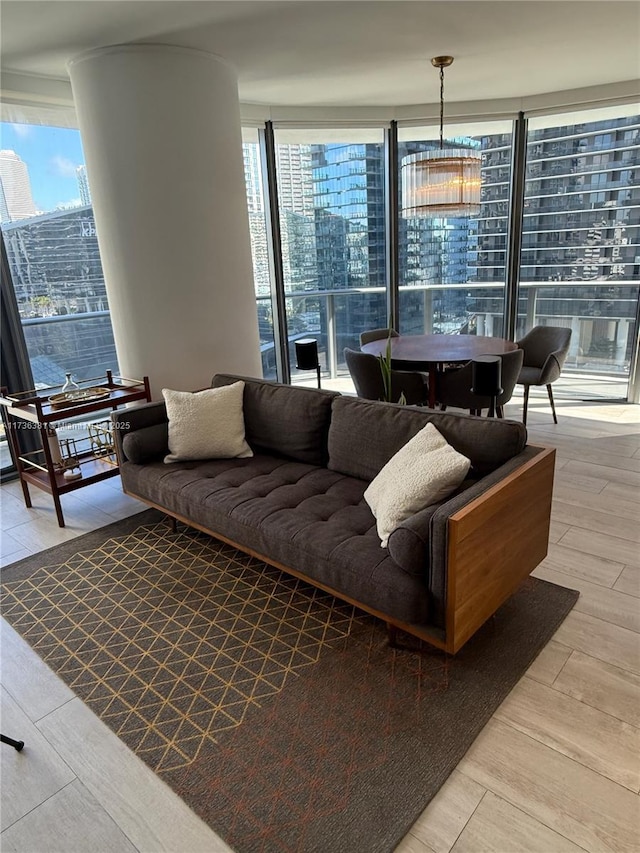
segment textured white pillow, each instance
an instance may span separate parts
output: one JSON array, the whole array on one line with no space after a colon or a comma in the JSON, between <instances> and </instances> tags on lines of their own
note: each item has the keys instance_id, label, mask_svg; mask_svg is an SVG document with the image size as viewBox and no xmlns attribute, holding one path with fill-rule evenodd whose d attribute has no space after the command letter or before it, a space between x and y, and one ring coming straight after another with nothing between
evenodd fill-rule
<instances>
[{"instance_id":1,"label":"textured white pillow","mask_svg":"<svg viewBox=\"0 0 640 853\"><path fill-rule=\"evenodd\" d=\"M240 381L230 385L193 393L166 389L162 390L166 405L168 420L168 444L170 452L164 459L166 463L201 459L247 457L253 456L253 452L245 440L245 428L243 410L243 400L244 382Z\"/></svg>"},{"instance_id":2,"label":"textured white pillow","mask_svg":"<svg viewBox=\"0 0 640 853\"><path fill-rule=\"evenodd\" d=\"M403 521L421 509L440 501L453 492L463 481L470 467L470 461L451 447L433 424L429 423L398 451L384 466L365 491L364 496L375 517L382 547L386 547L389 535Z\"/></svg>"}]
</instances>

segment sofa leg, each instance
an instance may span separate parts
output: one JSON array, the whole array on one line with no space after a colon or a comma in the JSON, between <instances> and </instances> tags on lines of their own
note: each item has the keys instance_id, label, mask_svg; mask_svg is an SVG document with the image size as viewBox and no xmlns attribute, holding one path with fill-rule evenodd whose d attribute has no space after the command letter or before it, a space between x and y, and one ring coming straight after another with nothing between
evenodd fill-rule
<instances>
[{"instance_id":1,"label":"sofa leg","mask_svg":"<svg viewBox=\"0 0 640 853\"><path fill-rule=\"evenodd\" d=\"M398 630L396 626L388 622L386 623L387 629L389 647L393 648L398 648L397 637Z\"/></svg>"},{"instance_id":2,"label":"sofa leg","mask_svg":"<svg viewBox=\"0 0 640 853\"><path fill-rule=\"evenodd\" d=\"M166 521L169 528L172 533L177 533L177 521L175 517L168 515L166 517Z\"/></svg>"}]
</instances>

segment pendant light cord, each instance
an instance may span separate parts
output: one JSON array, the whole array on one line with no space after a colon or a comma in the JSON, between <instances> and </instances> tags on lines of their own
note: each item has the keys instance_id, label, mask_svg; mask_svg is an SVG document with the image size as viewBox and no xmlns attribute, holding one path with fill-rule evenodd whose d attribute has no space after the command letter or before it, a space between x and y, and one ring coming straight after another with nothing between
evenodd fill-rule
<instances>
[{"instance_id":1,"label":"pendant light cord","mask_svg":"<svg viewBox=\"0 0 640 853\"><path fill-rule=\"evenodd\" d=\"M441 64L440 67L440 150L443 150L444 146L443 141L443 134L444 112L444 65Z\"/></svg>"}]
</instances>

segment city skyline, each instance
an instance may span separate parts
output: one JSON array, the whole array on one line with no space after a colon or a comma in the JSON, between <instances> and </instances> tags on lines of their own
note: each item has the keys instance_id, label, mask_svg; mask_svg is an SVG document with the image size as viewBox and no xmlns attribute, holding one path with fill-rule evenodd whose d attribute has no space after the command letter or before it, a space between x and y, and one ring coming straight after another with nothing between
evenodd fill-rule
<instances>
[{"instance_id":1,"label":"city skyline","mask_svg":"<svg viewBox=\"0 0 640 853\"><path fill-rule=\"evenodd\" d=\"M27 166L34 203L37 213L46 213L72 205L81 203L80 193L76 171L78 167L84 165L84 156L79 133L76 129L2 122L0 126L0 148L15 152Z\"/></svg>"},{"instance_id":2,"label":"city skyline","mask_svg":"<svg viewBox=\"0 0 640 853\"><path fill-rule=\"evenodd\" d=\"M640 159L640 127L637 115L610 120L533 129L528 134L517 332L541 322L571 326L574 331L570 364L621 373L628 369L637 295L640 193L636 172ZM342 142L275 145L285 306L289 340L306 333L319 338L322 357L330 371L342 366L343 346L356 346L360 330L386 325L386 244L383 143L350 141L347 131ZM488 129L486 135L474 137L483 154L482 210L478 217L399 219L399 331L404 334L448 333L501 335L503 322L512 134ZM59 211L3 226L20 311L27 322L48 329L39 320L61 314L105 313L105 291L91 206ZM274 320L266 209L258 145L252 141L243 145L257 306L265 375L274 375ZM399 159L433 143L418 136L399 145ZM81 179L84 170L77 166L74 173Z\"/></svg>"}]
</instances>

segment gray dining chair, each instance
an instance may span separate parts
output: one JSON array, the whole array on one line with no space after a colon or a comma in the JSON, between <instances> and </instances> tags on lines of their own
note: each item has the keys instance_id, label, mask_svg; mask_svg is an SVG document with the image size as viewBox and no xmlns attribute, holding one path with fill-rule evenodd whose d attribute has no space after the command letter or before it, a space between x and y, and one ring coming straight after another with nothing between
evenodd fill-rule
<instances>
[{"instance_id":1,"label":"gray dining chair","mask_svg":"<svg viewBox=\"0 0 640 853\"><path fill-rule=\"evenodd\" d=\"M492 407L492 399L474 394L471 390L472 384L473 362L471 361L462 367L437 374L436 397L442 411L449 406L468 410L473 414L481 414L482 409ZM520 374L523 362L524 354L523 350L518 349L498 356L502 359L501 372L501 383L503 391L495 400L497 418L504 418L504 406L511 398Z\"/></svg>"},{"instance_id":2,"label":"gray dining chair","mask_svg":"<svg viewBox=\"0 0 640 853\"><path fill-rule=\"evenodd\" d=\"M385 390L380 362L377 356L345 348L344 356L358 396L366 399L377 400L385 400ZM392 402L398 402L402 394L408 405L426 405L428 401L428 380L425 374L415 371L407 371L391 370L391 378Z\"/></svg>"},{"instance_id":3,"label":"gray dining chair","mask_svg":"<svg viewBox=\"0 0 640 853\"><path fill-rule=\"evenodd\" d=\"M551 384L560 377L564 363L568 355L571 336L571 329L563 327L545 326L536 326L516 344L524 353L524 359L517 384L524 385L523 423L526 424L529 392L531 386L546 386L552 411L554 423L558 423Z\"/></svg>"},{"instance_id":4,"label":"gray dining chair","mask_svg":"<svg viewBox=\"0 0 640 853\"><path fill-rule=\"evenodd\" d=\"M391 337L398 337L399 333L395 330L390 328L381 328L362 332L360 335L360 345L362 346L370 342Z\"/></svg>"}]
</instances>

